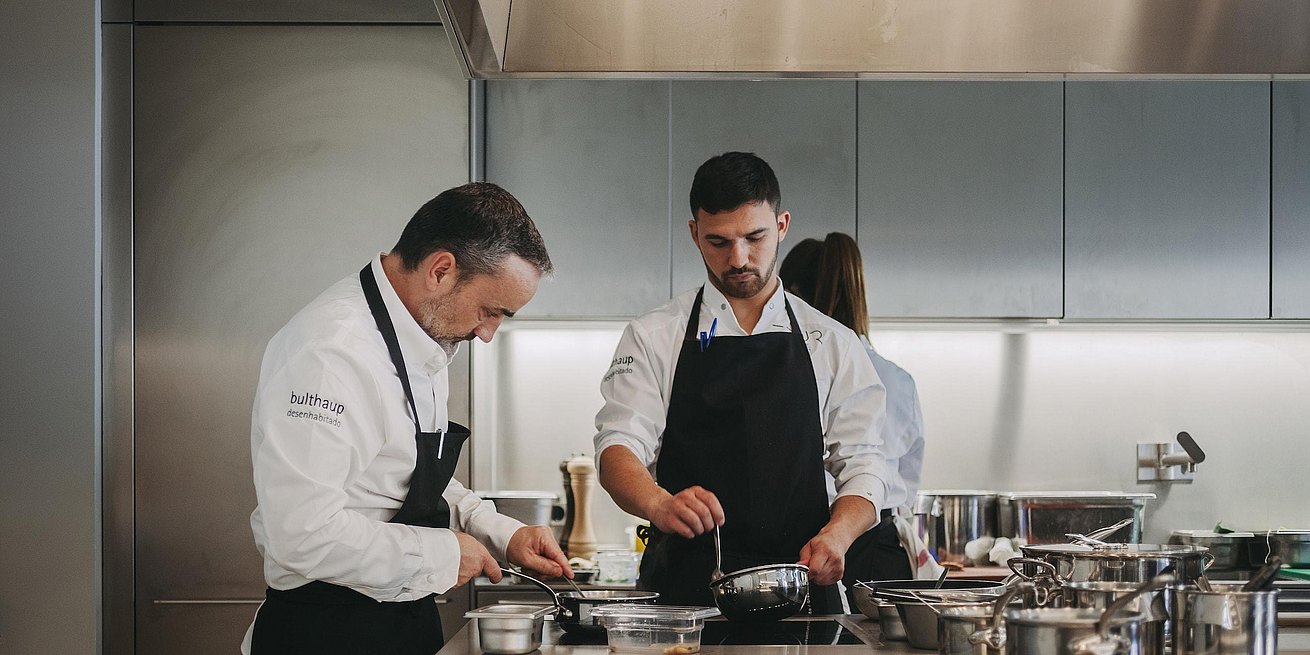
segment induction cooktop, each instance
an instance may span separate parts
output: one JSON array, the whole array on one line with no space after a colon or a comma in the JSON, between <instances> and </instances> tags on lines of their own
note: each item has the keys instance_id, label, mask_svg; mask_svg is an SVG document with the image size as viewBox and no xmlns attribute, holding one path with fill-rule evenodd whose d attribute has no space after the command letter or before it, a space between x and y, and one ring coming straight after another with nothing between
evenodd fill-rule
<instances>
[{"instance_id":1,"label":"induction cooktop","mask_svg":"<svg viewBox=\"0 0 1310 655\"><path fill-rule=\"evenodd\" d=\"M857 635L834 620L816 620L782 621L763 623L738 623L721 620L706 621L701 640L703 645L825 645L860 644L864 643Z\"/></svg>"}]
</instances>

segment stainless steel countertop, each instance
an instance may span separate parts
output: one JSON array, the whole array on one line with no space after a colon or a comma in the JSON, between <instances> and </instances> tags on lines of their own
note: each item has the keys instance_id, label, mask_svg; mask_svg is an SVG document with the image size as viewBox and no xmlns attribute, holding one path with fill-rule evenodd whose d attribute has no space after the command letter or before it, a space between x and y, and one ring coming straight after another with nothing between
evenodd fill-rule
<instances>
[{"instance_id":1,"label":"stainless steel countertop","mask_svg":"<svg viewBox=\"0 0 1310 655\"><path fill-rule=\"evenodd\" d=\"M881 641L877 622L858 614L837 616L803 617L788 620L835 619L865 640L866 644L842 645L779 645L775 646L743 645L726 646L716 645L703 645L700 652L707 655L721 653L728 655L763 652L775 655L851 655L872 650L885 653L929 653L934 652L910 648L905 641ZM556 643L564 633L553 621L547 621L540 655L601 655L610 653L606 645L560 645ZM1310 624L1299 624L1293 627L1280 627L1278 652L1282 655L1310 655ZM480 655L482 651L477 648L476 622L471 622L450 638L438 655Z\"/></svg>"}]
</instances>

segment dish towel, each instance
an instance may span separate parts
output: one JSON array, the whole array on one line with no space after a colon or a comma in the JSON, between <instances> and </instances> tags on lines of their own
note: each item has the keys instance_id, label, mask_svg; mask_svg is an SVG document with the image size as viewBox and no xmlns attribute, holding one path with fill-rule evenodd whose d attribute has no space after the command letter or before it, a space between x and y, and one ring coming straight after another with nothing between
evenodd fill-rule
<instances>
[{"instance_id":1,"label":"dish towel","mask_svg":"<svg viewBox=\"0 0 1310 655\"><path fill-rule=\"evenodd\" d=\"M936 580L942 571L942 567L929 552L925 543L909 520L898 515L893 519L897 530L900 542L907 554L914 579L927 579Z\"/></svg>"}]
</instances>

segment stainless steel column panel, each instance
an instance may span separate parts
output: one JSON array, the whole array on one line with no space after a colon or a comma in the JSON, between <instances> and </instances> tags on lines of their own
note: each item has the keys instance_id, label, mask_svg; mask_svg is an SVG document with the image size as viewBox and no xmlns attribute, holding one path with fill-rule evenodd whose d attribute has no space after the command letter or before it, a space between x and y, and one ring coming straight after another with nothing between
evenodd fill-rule
<instances>
[{"instance_id":1,"label":"stainless steel column panel","mask_svg":"<svg viewBox=\"0 0 1310 655\"><path fill-rule=\"evenodd\" d=\"M134 597L133 369L132 238L132 28L131 24L104 24L101 29L102 119L101 146L102 248L102 356L103 412L102 416L103 580L102 639L105 653L134 653L133 607Z\"/></svg>"},{"instance_id":2,"label":"stainless steel column panel","mask_svg":"<svg viewBox=\"0 0 1310 655\"><path fill-rule=\"evenodd\" d=\"M249 451L250 407L266 340L295 312L333 282L353 274L376 253L390 248L417 207L441 190L467 181L467 86L438 27L141 26L136 29L136 216L136 580L139 653L232 653L256 607L223 603L262 598L264 581L248 523L254 504ZM453 402L467 411L467 396Z\"/></svg>"},{"instance_id":3,"label":"stainless steel column panel","mask_svg":"<svg viewBox=\"0 0 1310 655\"><path fill-rule=\"evenodd\" d=\"M438 14L432 0L317 0L311 3L300 0L135 0L135 16L137 21L160 22L354 22L413 22L438 23Z\"/></svg>"},{"instance_id":4,"label":"stainless steel column panel","mask_svg":"<svg viewBox=\"0 0 1310 655\"><path fill-rule=\"evenodd\" d=\"M1269 289L1269 82L1071 82L1067 84L1066 127L1066 317L1140 319L1269 318Z\"/></svg>"},{"instance_id":5,"label":"stainless steel column panel","mask_svg":"<svg viewBox=\"0 0 1310 655\"><path fill-rule=\"evenodd\" d=\"M669 288L668 129L669 81L488 81L486 88L486 176L516 195L536 221L558 271L554 278L543 282L535 298L520 312L520 316L633 316L667 300Z\"/></svg>"},{"instance_id":6,"label":"stainless steel column panel","mask_svg":"<svg viewBox=\"0 0 1310 655\"><path fill-rule=\"evenodd\" d=\"M870 314L879 317L1058 317L1061 313L1061 84L1049 82L874 82L859 82L859 235L867 279Z\"/></svg>"},{"instance_id":7,"label":"stainless steel column panel","mask_svg":"<svg viewBox=\"0 0 1310 655\"><path fill-rule=\"evenodd\" d=\"M99 646L101 575L100 475L101 421L100 215L99 28L95 2L53 3L22 1L0 3L0 196L0 350L0 554L0 653L23 655L94 654Z\"/></svg>"},{"instance_id":8,"label":"stainless steel column panel","mask_svg":"<svg viewBox=\"0 0 1310 655\"><path fill-rule=\"evenodd\" d=\"M776 80L758 81L676 81L672 88L672 159L670 190L672 246L672 291L675 295L706 281L702 260L691 239L687 223L691 217L688 196L695 171L708 157L732 150L754 152L770 163L778 176L782 192L782 208L792 213L791 231L782 245L782 255L804 237L819 238L834 230L855 234L855 83L851 81L819 81Z\"/></svg>"},{"instance_id":9,"label":"stainless steel column panel","mask_svg":"<svg viewBox=\"0 0 1310 655\"><path fill-rule=\"evenodd\" d=\"M1310 318L1310 81L1274 82L1272 92L1272 274L1272 314L1274 318Z\"/></svg>"}]
</instances>

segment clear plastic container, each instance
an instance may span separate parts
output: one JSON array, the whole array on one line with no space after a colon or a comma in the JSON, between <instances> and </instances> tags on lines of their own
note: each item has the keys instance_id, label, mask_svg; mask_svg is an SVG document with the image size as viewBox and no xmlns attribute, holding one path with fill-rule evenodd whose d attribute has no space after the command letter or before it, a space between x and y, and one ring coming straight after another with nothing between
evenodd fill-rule
<instances>
[{"instance_id":1,"label":"clear plastic container","mask_svg":"<svg viewBox=\"0 0 1310 655\"><path fill-rule=\"evenodd\" d=\"M615 583L630 583L636 580L641 555L631 550L599 550L594 557L598 570L595 582L600 584Z\"/></svg>"},{"instance_id":2,"label":"clear plastic container","mask_svg":"<svg viewBox=\"0 0 1310 655\"><path fill-rule=\"evenodd\" d=\"M592 609L592 615L605 626L610 651L617 653L638 653L656 655L689 655L700 651L702 629L706 618L719 615L719 609L712 607L695 607L628 604L613 604Z\"/></svg>"}]
</instances>

